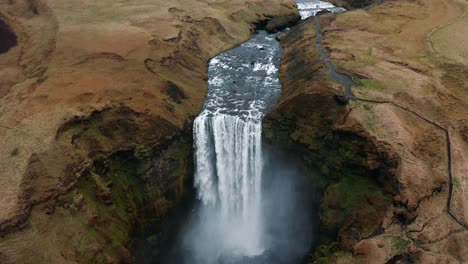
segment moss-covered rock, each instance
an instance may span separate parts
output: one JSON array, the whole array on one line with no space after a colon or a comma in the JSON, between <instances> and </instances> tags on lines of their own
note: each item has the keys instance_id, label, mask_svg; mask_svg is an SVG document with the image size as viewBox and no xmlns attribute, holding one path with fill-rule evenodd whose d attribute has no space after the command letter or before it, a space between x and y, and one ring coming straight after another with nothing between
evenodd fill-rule
<instances>
[{"instance_id":1,"label":"moss-covered rock","mask_svg":"<svg viewBox=\"0 0 468 264\"><path fill-rule=\"evenodd\" d=\"M129 247L132 234L145 227L148 222L155 223L184 196L184 185L190 182L192 156L191 141L186 138L181 138L162 149L152 150L158 154L151 159L143 158L138 153L138 149L116 153L105 159L99 159L94 162L94 166L80 177L76 189L68 194L70 204L81 204L73 207L77 214L83 215L82 219L88 233L94 234L94 238L87 242L85 249L94 242L97 248L100 243L108 245L101 248L92 258L105 259L113 259L117 261L131 261ZM92 261L89 254L82 252L82 262L86 263ZM147 162L154 164L149 171L142 171L143 168L148 166Z\"/></svg>"},{"instance_id":2,"label":"moss-covered rock","mask_svg":"<svg viewBox=\"0 0 468 264\"><path fill-rule=\"evenodd\" d=\"M287 150L301 153L305 162L311 166L321 168L323 175L321 182L324 192L320 207L320 225L322 233L334 236L335 243L320 246L312 258L319 263L329 263L338 257L349 257L352 246L362 238L380 233L383 218L392 202L390 194L394 188L391 177L398 163L387 153L388 149L383 143L376 141L359 123L350 128L340 126L351 110L346 106L340 104L333 99L339 88L329 80L327 71L315 46L315 35L314 24L307 21L294 28L288 33L280 38L285 51L283 57L280 73L283 89L281 98L278 104L264 121L264 135L268 141Z\"/></svg>"}]
</instances>

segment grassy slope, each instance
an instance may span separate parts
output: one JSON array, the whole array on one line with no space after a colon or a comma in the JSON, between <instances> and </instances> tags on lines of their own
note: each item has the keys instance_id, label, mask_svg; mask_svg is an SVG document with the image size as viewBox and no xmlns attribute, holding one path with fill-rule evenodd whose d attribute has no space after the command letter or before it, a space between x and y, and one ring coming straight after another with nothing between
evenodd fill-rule
<instances>
[{"instance_id":1,"label":"grassy slope","mask_svg":"<svg viewBox=\"0 0 468 264\"><path fill-rule=\"evenodd\" d=\"M20 1L0 2L0 14L18 35L18 45L0 56L3 65L0 69L0 140L2 144L0 164L0 183L3 187L0 199L0 233L5 236L0 239L0 263L53 263L128 260L128 235L135 223L140 209L150 211L153 216L161 216L181 195L186 174L190 163L191 140L181 142L181 131L190 126L191 121L202 105L206 88L206 69L209 58L249 38L253 22L270 16L296 14L293 2L288 0L211 2L195 1L79 1ZM158 168L157 174L143 179L142 175L151 165ZM117 153L126 153L128 163L118 161L118 167L113 159Z\"/></svg>"}]
</instances>

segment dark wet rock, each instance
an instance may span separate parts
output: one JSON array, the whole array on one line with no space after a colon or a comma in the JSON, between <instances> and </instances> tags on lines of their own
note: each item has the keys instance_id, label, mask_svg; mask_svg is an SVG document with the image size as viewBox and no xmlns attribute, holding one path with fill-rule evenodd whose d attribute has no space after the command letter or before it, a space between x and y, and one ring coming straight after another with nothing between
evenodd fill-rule
<instances>
[{"instance_id":1,"label":"dark wet rock","mask_svg":"<svg viewBox=\"0 0 468 264\"><path fill-rule=\"evenodd\" d=\"M17 38L15 34L12 30L4 21L0 19L0 54L8 51L9 50L13 47L17 45Z\"/></svg>"},{"instance_id":2,"label":"dark wet rock","mask_svg":"<svg viewBox=\"0 0 468 264\"><path fill-rule=\"evenodd\" d=\"M347 9L350 9L363 8L371 5L377 3L377 4L382 2L385 0L331 0L327 2L329 2L333 3L335 5L343 7Z\"/></svg>"},{"instance_id":3,"label":"dark wet rock","mask_svg":"<svg viewBox=\"0 0 468 264\"><path fill-rule=\"evenodd\" d=\"M318 16L323 14L332 13L328 10L324 9L325 10L319 10L321 11L317 12L316 16Z\"/></svg>"},{"instance_id":4,"label":"dark wet rock","mask_svg":"<svg viewBox=\"0 0 468 264\"><path fill-rule=\"evenodd\" d=\"M334 97L337 102L344 105L348 103L349 99L349 97L345 95L335 95Z\"/></svg>"},{"instance_id":5,"label":"dark wet rock","mask_svg":"<svg viewBox=\"0 0 468 264\"><path fill-rule=\"evenodd\" d=\"M256 25L256 30L263 29L270 33L275 33L282 30L293 26L297 24L300 20L300 16L297 14L287 14L289 15L277 16L276 16L267 20L259 22Z\"/></svg>"},{"instance_id":6,"label":"dark wet rock","mask_svg":"<svg viewBox=\"0 0 468 264\"><path fill-rule=\"evenodd\" d=\"M371 77L366 74L359 72L354 72L353 74L357 76L358 78L363 79L372 79L372 77Z\"/></svg>"},{"instance_id":7,"label":"dark wet rock","mask_svg":"<svg viewBox=\"0 0 468 264\"><path fill-rule=\"evenodd\" d=\"M188 99L188 98L181 88L174 83L173 82L169 82L167 88L166 87L166 92L175 103L180 104L181 104L183 100Z\"/></svg>"}]
</instances>

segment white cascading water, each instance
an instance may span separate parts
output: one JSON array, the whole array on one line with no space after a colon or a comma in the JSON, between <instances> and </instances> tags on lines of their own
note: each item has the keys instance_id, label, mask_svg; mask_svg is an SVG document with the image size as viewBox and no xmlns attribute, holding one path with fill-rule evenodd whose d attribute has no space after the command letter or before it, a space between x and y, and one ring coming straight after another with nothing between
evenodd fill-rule
<instances>
[{"instance_id":1,"label":"white cascading water","mask_svg":"<svg viewBox=\"0 0 468 264\"><path fill-rule=\"evenodd\" d=\"M193 130L195 153L195 185L201 205L197 219L186 236L188 241L187 252L189 263L243 263L245 258L253 259L269 250L267 243L272 243L272 234L267 234L265 221L277 221L273 219L263 219L262 182L263 161L262 146L262 118L274 105L280 94L280 85L278 75L278 67L281 55L281 49L274 35L269 35L261 30L249 41L212 59L209 64L209 86L203 110L195 120ZM337 8L328 3L315 0L297 0L300 14L303 19L315 15L318 11L326 9L332 12L342 12L343 8Z\"/></svg>"},{"instance_id":2,"label":"white cascading water","mask_svg":"<svg viewBox=\"0 0 468 264\"><path fill-rule=\"evenodd\" d=\"M337 7L330 3L318 0L296 0L297 6L298 4L299 13L302 19L305 19L311 16L315 16L319 11L326 10L330 12L338 12L336 13L344 12L347 10L346 9L339 7Z\"/></svg>"},{"instance_id":3,"label":"white cascading water","mask_svg":"<svg viewBox=\"0 0 468 264\"><path fill-rule=\"evenodd\" d=\"M216 215L212 216L212 229L218 229L221 233L213 236L222 236L222 240L216 237L216 257L228 255L247 256L256 256L263 252L262 210L261 206L262 196L261 188L262 180L262 126L261 121L264 115L276 101L280 92L280 86L277 74L277 67L281 53L279 45L272 35L268 35L264 32L260 32L249 41L212 59L209 65L209 89L203 110L195 120L194 125L195 159L195 186L203 207L211 208Z\"/></svg>"},{"instance_id":4,"label":"white cascading water","mask_svg":"<svg viewBox=\"0 0 468 264\"><path fill-rule=\"evenodd\" d=\"M236 253L248 256L262 253L263 249L261 243L262 234L261 215L261 187L262 167L261 120L245 120L241 117L224 114L211 115L201 115L195 120L194 133L196 148L196 173L195 184L198 189L199 197L206 206L216 206L219 211L219 219L224 228L224 247Z\"/></svg>"}]
</instances>

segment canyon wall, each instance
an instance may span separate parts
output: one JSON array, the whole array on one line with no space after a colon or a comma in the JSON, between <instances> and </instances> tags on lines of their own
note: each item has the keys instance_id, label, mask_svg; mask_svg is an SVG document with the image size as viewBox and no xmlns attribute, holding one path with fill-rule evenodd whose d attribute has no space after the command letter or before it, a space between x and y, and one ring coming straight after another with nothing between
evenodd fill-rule
<instances>
[{"instance_id":1,"label":"canyon wall","mask_svg":"<svg viewBox=\"0 0 468 264\"><path fill-rule=\"evenodd\" d=\"M456 40L431 38L431 34L437 34L437 29L452 25L463 18L465 5L455 1L438 1L418 2L401 0L385 2L368 8L340 14L327 14L320 16L322 27L322 43L338 70L351 75L361 85L352 88L355 99L345 102L338 100L344 93L343 88L332 81L315 45L315 24L313 18L303 22L280 39L285 50L280 73L283 87L282 96L279 103L265 121L265 135L270 142L301 153L305 161L322 169L324 192L320 208L321 229L334 239L323 239L324 243L310 256L311 261L345 263L394 263L398 261L424 263L462 263L467 261L466 177L467 167L466 156L468 144L466 140L467 94L462 87L466 86L467 65ZM423 44L427 41L431 45L446 48L434 50ZM453 49L448 60L445 49Z\"/></svg>"}]
</instances>

